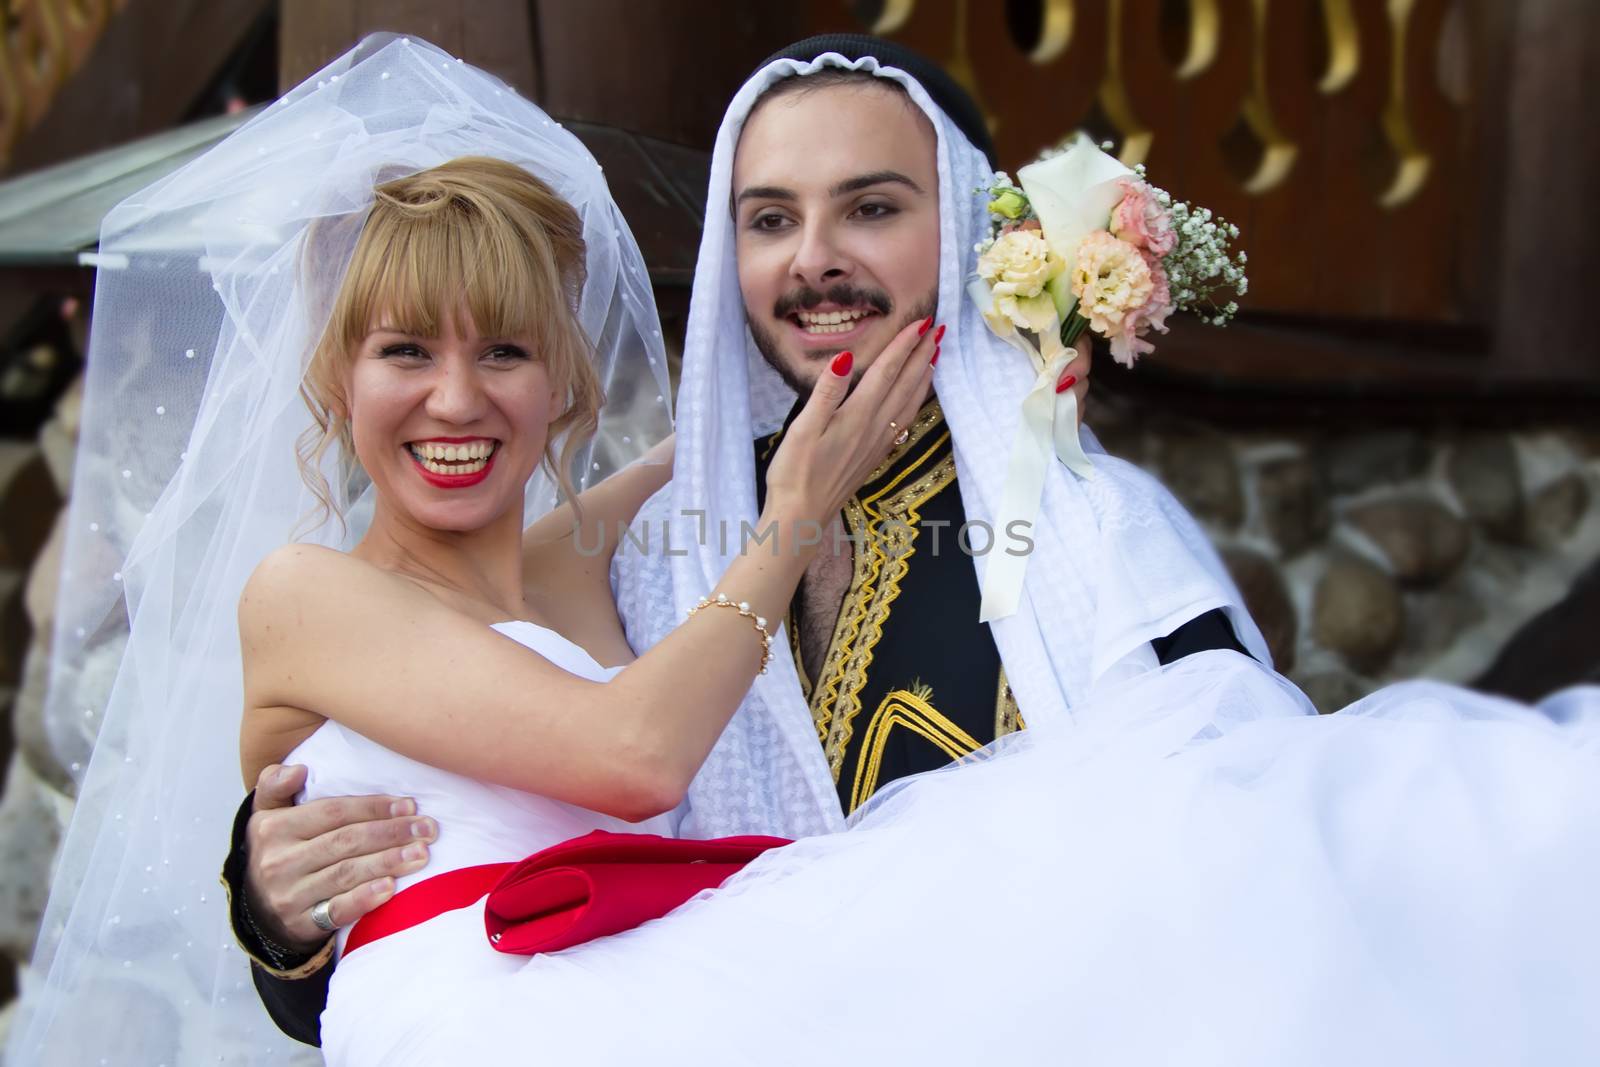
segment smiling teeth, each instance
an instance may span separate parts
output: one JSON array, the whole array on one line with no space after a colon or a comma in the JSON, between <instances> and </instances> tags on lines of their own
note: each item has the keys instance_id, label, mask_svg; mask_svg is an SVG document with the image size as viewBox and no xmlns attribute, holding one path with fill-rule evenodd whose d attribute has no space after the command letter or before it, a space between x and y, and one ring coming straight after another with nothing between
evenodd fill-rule
<instances>
[{"instance_id":1,"label":"smiling teeth","mask_svg":"<svg viewBox=\"0 0 1600 1067\"><path fill-rule=\"evenodd\" d=\"M410 445L411 449L420 459L450 462L487 459L494 449L494 442L487 440L457 444L444 444L432 442L420 442Z\"/></svg>"},{"instance_id":2,"label":"smiling teeth","mask_svg":"<svg viewBox=\"0 0 1600 1067\"><path fill-rule=\"evenodd\" d=\"M487 459L480 459L461 463L454 463L447 465L443 463L431 460L424 460L420 462L423 467L433 473L447 475L463 475L481 472L487 465Z\"/></svg>"},{"instance_id":3,"label":"smiling teeth","mask_svg":"<svg viewBox=\"0 0 1600 1067\"><path fill-rule=\"evenodd\" d=\"M853 329L856 322L868 316L870 312L862 310L848 310L818 313L801 311L796 313L796 317L804 330L809 333L820 334L843 333Z\"/></svg>"},{"instance_id":4,"label":"smiling teeth","mask_svg":"<svg viewBox=\"0 0 1600 1067\"><path fill-rule=\"evenodd\" d=\"M410 444L409 448L415 461L430 472L447 475L465 475L480 472L485 468L495 449L495 442L487 440L457 444L447 444L432 442L419 442Z\"/></svg>"}]
</instances>

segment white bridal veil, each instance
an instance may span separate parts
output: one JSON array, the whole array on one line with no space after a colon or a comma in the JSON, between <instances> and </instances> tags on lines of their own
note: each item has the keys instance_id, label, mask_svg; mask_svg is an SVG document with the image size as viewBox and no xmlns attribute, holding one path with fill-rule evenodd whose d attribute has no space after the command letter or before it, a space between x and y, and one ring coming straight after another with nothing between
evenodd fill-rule
<instances>
[{"instance_id":1,"label":"white bridal veil","mask_svg":"<svg viewBox=\"0 0 1600 1067\"><path fill-rule=\"evenodd\" d=\"M374 183L467 155L489 155L525 166L580 211L587 245L587 279L577 308L612 400L643 397L645 413L600 431L630 443L608 453L626 459L670 431L663 343L645 265L596 162L578 139L502 83L419 40L374 36L260 113L215 149L117 207L103 222L81 444L67 541L51 698L51 720L99 726L8 1051L10 1063L282 1063L304 1049L281 1037L256 1001L244 955L232 943L219 873L241 787L237 746L242 686L235 604L245 580L262 557L287 541L317 505L296 468L294 441L312 422L298 391L306 363L373 196ZM362 484L331 456L324 470L350 522L325 524L303 540L350 545L362 527ZM528 487L530 517L553 505L556 483L542 471ZM574 480L597 473L585 447Z\"/></svg>"}]
</instances>

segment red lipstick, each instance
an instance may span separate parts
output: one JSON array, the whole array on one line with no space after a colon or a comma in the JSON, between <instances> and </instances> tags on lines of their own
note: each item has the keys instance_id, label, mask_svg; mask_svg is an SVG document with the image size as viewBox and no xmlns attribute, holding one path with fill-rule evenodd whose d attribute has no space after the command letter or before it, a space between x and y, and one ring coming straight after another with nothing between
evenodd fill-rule
<instances>
[{"instance_id":1,"label":"red lipstick","mask_svg":"<svg viewBox=\"0 0 1600 1067\"><path fill-rule=\"evenodd\" d=\"M455 475L437 473L426 468L418 458L407 449L417 472L429 485L443 489L463 489L479 484L487 478L493 467L498 454L498 447L488 457L483 468L475 472ZM465 443L483 438L430 438L431 441L449 444Z\"/></svg>"}]
</instances>

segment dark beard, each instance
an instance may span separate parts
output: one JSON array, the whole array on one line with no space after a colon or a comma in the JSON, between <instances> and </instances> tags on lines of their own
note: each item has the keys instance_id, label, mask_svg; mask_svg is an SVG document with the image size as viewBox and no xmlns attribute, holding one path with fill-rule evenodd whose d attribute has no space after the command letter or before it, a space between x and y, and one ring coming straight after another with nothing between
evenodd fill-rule
<instances>
[{"instance_id":1,"label":"dark beard","mask_svg":"<svg viewBox=\"0 0 1600 1067\"><path fill-rule=\"evenodd\" d=\"M747 315L747 324L753 340L765 361L803 401L810 396L812 384L799 378L794 369L785 364L777 333L763 324L759 324ZM898 325L897 330L934 315L937 303L937 289L925 296ZM869 295L867 300L846 296L838 286L829 292L827 299L839 304L870 303L887 317L892 314L892 306L886 296L882 296L882 307ZM791 311L821 303L825 297L818 294L808 304L795 297L787 297L780 301L777 317L782 318ZM837 354L832 352L817 356L818 360ZM848 290L860 294L862 290Z\"/></svg>"}]
</instances>

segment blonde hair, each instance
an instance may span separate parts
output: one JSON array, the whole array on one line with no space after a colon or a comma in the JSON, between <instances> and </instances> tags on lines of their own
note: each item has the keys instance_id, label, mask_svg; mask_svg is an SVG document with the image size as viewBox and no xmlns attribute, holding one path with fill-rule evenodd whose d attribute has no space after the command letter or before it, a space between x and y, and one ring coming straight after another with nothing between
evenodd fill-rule
<instances>
[{"instance_id":1,"label":"blonde hair","mask_svg":"<svg viewBox=\"0 0 1600 1067\"><path fill-rule=\"evenodd\" d=\"M297 454L302 477L321 505L314 525L339 512L320 466L326 451L337 442L346 465L355 462L344 383L354 348L378 322L418 336L438 336L445 320L464 308L478 331L487 336L530 337L555 389L567 397L566 409L549 425L550 442L567 433L560 456L553 455L547 442L544 460L568 500L576 496L568 471L574 454L595 431L604 395L576 309L585 278L585 246L578 212L539 179L512 163L487 157L464 157L379 185L329 310L326 327L313 353L300 390L316 422L298 441ZM312 231L306 240L306 277L314 275L318 234Z\"/></svg>"}]
</instances>

